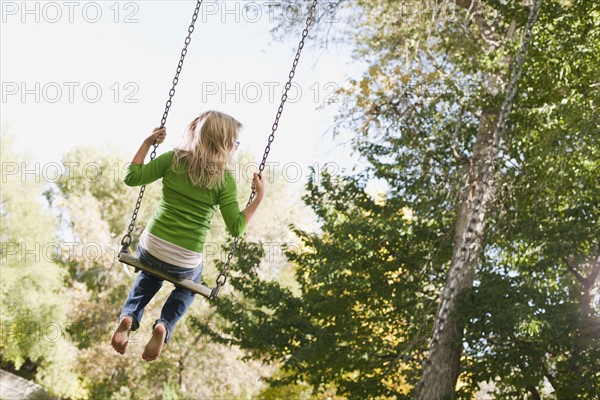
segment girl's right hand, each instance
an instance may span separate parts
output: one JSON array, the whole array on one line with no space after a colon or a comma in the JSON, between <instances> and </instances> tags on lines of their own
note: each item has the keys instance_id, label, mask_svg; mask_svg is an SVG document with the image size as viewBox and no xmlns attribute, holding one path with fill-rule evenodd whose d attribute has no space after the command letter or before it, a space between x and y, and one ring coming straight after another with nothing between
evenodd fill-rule
<instances>
[{"instance_id":1,"label":"girl's right hand","mask_svg":"<svg viewBox=\"0 0 600 400\"><path fill-rule=\"evenodd\" d=\"M256 192L256 196L262 198L264 195L264 191L265 191L264 187L264 183L261 177L256 173L254 173L254 175L252 185L252 190Z\"/></svg>"},{"instance_id":2,"label":"girl's right hand","mask_svg":"<svg viewBox=\"0 0 600 400\"><path fill-rule=\"evenodd\" d=\"M156 145L160 144L165 141L166 135L166 128L164 127L161 128L159 127L154 129L151 135L145 139L145 143L152 145L156 144Z\"/></svg>"}]
</instances>

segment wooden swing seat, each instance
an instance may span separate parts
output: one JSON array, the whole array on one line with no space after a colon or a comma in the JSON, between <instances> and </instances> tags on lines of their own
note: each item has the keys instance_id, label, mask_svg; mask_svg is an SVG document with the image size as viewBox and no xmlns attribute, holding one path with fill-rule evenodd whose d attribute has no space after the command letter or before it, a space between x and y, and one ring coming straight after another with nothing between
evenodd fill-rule
<instances>
[{"instance_id":1,"label":"wooden swing seat","mask_svg":"<svg viewBox=\"0 0 600 400\"><path fill-rule=\"evenodd\" d=\"M118 256L119 261L133 267L137 270L142 270L152 275L170 282L177 286L185 288L197 294L199 294L209 299L212 299L214 290L204 285L195 282L189 279L178 279L166 274L159 270L150 267L144 264L136 257L126 252L120 252Z\"/></svg>"}]
</instances>

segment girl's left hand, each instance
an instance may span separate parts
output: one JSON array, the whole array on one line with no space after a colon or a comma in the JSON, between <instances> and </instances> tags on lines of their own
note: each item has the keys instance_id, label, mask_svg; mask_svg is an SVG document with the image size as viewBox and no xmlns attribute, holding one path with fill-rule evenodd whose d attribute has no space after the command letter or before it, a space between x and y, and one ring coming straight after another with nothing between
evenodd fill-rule
<instances>
[{"instance_id":1,"label":"girl's left hand","mask_svg":"<svg viewBox=\"0 0 600 400\"><path fill-rule=\"evenodd\" d=\"M146 143L152 145L156 144L156 145L160 144L165 141L166 135L166 128L165 127L161 128L155 128L150 136L144 140Z\"/></svg>"}]
</instances>

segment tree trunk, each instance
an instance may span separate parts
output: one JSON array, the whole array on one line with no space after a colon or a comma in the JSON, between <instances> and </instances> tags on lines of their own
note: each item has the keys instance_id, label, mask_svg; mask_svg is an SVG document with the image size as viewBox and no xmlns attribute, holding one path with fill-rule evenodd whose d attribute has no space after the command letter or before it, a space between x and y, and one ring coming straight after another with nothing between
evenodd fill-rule
<instances>
[{"instance_id":1,"label":"tree trunk","mask_svg":"<svg viewBox=\"0 0 600 400\"><path fill-rule=\"evenodd\" d=\"M600 324L598 318L594 316L593 305L594 289L598 283L598 278L600 275L600 246L594 256L589 260L583 260L579 263L572 263L566 259L565 262L569 270L575 277L577 281L581 284L583 293L580 302L580 315L576 323L578 328L574 339L570 363L571 367L570 369L574 377L578 378L581 374L585 366L581 364L580 356L593 347L594 340L598 335ZM587 277L583 276L578 269L585 269L587 263L591 268ZM570 382L571 385L576 386L577 382Z\"/></svg>"},{"instance_id":2,"label":"tree trunk","mask_svg":"<svg viewBox=\"0 0 600 400\"><path fill-rule=\"evenodd\" d=\"M484 229L486 206L494 195L494 185L485 168L491 168L489 161L495 159L497 149L493 145L493 135L498 115L498 110L484 111L481 117L466 185L461 197L455 231L455 239L454 252L447 280L443 298L450 300L441 304L435 330L440 332L438 338L433 340L430 350L430 357L425 367L416 398L420 400L452 399L460 368L460 359L462 352L463 326L448 316L454 310L456 297L452 293L460 294L464 289L472 288L476 265L478 264Z\"/></svg>"},{"instance_id":3,"label":"tree trunk","mask_svg":"<svg viewBox=\"0 0 600 400\"><path fill-rule=\"evenodd\" d=\"M487 205L491 202L495 195L494 169L497 163L500 141L509 115L534 25L543 0L536 0L530 11L526 27L506 91L506 96L500 109L486 109L482 111L467 180L467 189L461 197L455 231L455 239L454 252L446 284L437 316L433 335L429 348L429 355L424 365L421 380L415 389L417 400L440 400L453 398L456 384L460 371L460 361L464 326L452 320L451 315L455 308L457 296L464 290L472 287L476 266L479 261L481 251ZM484 39L495 46L495 41L487 37L492 31L482 16L481 6L477 0L465 1L456 0L456 5L473 8L475 20ZM497 94L503 85L500 76L491 73L488 87L492 94ZM512 36L512 28L508 35Z\"/></svg>"}]
</instances>

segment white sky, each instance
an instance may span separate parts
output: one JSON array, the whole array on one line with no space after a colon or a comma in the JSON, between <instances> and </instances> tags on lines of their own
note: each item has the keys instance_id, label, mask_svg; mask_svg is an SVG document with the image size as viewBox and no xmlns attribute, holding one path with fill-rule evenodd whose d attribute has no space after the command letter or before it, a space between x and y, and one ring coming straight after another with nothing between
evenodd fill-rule
<instances>
[{"instance_id":1,"label":"white sky","mask_svg":"<svg viewBox=\"0 0 600 400\"><path fill-rule=\"evenodd\" d=\"M160 121L195 3L191 1L117 1L78 2L2 1L1 54L0 70L2 85L1 122L16 139L16 150L26 150L30 158L42 163L59 161L62 154L74 146L114 144L133 154L141 142ZM262 154L299 38L289 36L284 43L274 40L269 32L275 25L268 2L205 1L193 35L167 123L168 139L159 149L159 154L176 146L187 123L205 109L216 109L229 113L244 123L241 148L251 151L258 161ZM334 88L344 85L348 78L357 76L362 66L350 57L349 50L338 46L325 52L309 44L304 49L290 98L297 102L288 102L269 159L270 163L298 163L306 175L310 164L327 162L345 166L353 165L349 150L333 140L330 129L337 109L336 105L317 110ZM127 95L136 102L126 102ZM252 3L252 9L243 7Z\"/></svg>"}]
</instances>

